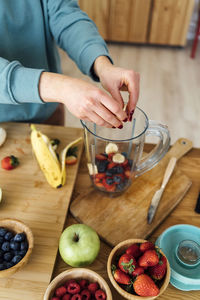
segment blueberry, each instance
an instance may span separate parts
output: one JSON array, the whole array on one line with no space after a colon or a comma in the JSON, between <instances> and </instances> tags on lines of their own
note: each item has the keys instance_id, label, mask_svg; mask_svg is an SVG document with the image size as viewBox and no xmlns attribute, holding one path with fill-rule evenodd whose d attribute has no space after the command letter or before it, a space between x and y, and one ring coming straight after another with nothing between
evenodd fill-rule
<instances>
[{"instance_id":1,"label":"blueberry","mask_svg":"<svg viewBox=\"0 0 200 300\"><path fill-rule=\"evenodd\" d=\"M0 258L2 258L4 254L4 252L1 248L0 250Z\"/></svg>"},{"instance_id":2,"label":"blueberry","mask_svg":"<svg viewBox=\"0 0 200 300\"><path fill-rule=\"evenodd\" d=\"M15 235L14 240L16 242L21 242L25 240L26 238L26 237L25 233L19 233Z\"/></svg>"},{"instance_id":3,"label":"blueberry","mask_svg":"<svg viewBox=\"0 0 200 300\"><path fill-rule=\"evenodd\" d=\"M4 260L8 262L11 261L12 257L13 259L13 254L10 252L6 252L4 255Z\"/></svg>"},{"instance_id":4,"label":"blueberry","mask_svg":"<svg viewBox=\"0 0 200 300\"><path fill-rule=\"evenodd\" d=\"M100 173L104 173L106 171L107 167L107 166L109 162L105 160L101 160L103 161L99 161L98 165L97 163L98 172Z\"/></svg>"},{"instance_id":5,"label":"blueberry","mask_svg":"<svg viewBox=\"0 0 200 300\"><path fill-rule=\"evenodd\" d=\"M0 244L1 246L4 241L4 237L0 236Z\"/></svg>"},{"instance_id":6,"label":"blueberry","mask_svg":"<svg viewBox=\"0 0 200 300\"><path fill-rule=\"evenodd\" d=\"M20 250L27 250L28 248L28 242L27 241L23 241L22 243L21 241Z\"/></svg>"},{"instance_id":7,"label":"blueberry","mask_svg":"<svg viewBox=\"0 0 200 300\"><path fill-rule=\"evenodd\" d=\"M28 250L21 250L19 251L15 251L17 252L16 255L19 255L23 257L26 255L27 251Z\"/></svg>"},{"instance_id":8,"label":"blueberry","mask_svg":"<svg viewBox=\"0 0 200 300\"><path fill-rule=\"evenodd\" d=\"M13 251L20 250L20 243L12 241L11 243L10 241L10 249L15 250Z\"/></svg>"},{"instance_id":9,"label":"blueberry","mask_svg":"<svg viewBox=\"0 0 200 300\"><path fill-rule=\"evenodd\" d=\"M15 264L17 264L20 260L21 262L22 257L19 255L17 255L12 258L12 263Z\"/></svg>"},{"instance_id":10,"label":"blueberry","mask_svg":"<svg viewBox=\"0 0 200 300\"><path fill-rule=\"evenodd\" d=\"M4 259L2 258L0 258L0 264L4 262Z\"/></svg>"},{"instance_id":11,"label":"blueberry","mask_svg":"<svg viewBox=\"0 0 200 300\"><path fill-rule=\"evenodd\" d=\"M14 266L14 263L10 262L6 262L5 264L7 269L12 268L10 267Z\"/></svg>"},{"instance_id":12,"label":"blueberry","mask_svg":"<svg viewBox=\"0 0 200 300\"><path fill-rule=\"evenodd\" d=\"M111 178L107 178L106 181L106 182L108 185L112 185L114 182L115 181Z\"/></svg>"},{"instance_id":13,"label":"blueberry","mask_svg":"<svg viewBox=\"0 0 200 300\"><path fill-rule=\"evenodd\" d=\"M115 167L116 171L116 174L122 174L124 171L123 167L119 165Z\"/></svg>"},{"instance_id":14,"label":"blueberry","mask_svg":"<svg viewBox=\"0 0 200 300\"><path fill-rule=\"evenodd\" d=\"M7 268L5 263L1 263L0 266L0 270L5 270Z\"/></svg>"},{"instance_id":15,"label":"blueberry","mask_svg":"<svg viewBox=\"0 0 200 300\"><path fill-rule=\"evenodd\" d=\"M118 184L122 182L122 180L121 176L120 176L117 175L113 177L114 181L114 182Z\"/></svg>"},{"instance_id":16,"label":"blueberry","mask_svg":"<svg viewBox=\"0 0 200 300\"><path fill-rule=\"evenodd\" d=\"M110 169L106 171L106 176L110 177L114 174L113 169Z\"/></svg>"},{"instance_id":17,"label":"blueberry","mask_svg":"<svg viewBox=\"0 0 200 300\"><path fill-rule=\"evenodd\" d=\"M4 238L5 240L10 241L13 237L14 236L13 233L8 231L5 235Z\"/></svg>"},{"instance_id":18,"label":"blueberry","mask_svg":"<svg viewBox=\"0 0 200 300\"><path fill-rule=\"evenodd\" d=\"M7 241L3 243L1 247L1 248L4 252L8 252L10 249L10 243Z\"/></svg>"},{"instance_id":19,"label":"blueberry","mask_svg":"<svg viewBox=\"0 0 200 300\"><path fill-rule=\"evenodd\" d=\"M117 189L121 191L124 189L125 185L123 182L117 185Z\"/></svg>"},{"instance_id":20,"label":"blueberry","mask_svg":"<svg viewBox=\"0 0 200 300\"><path fill-rule=\"evenodd\" d=\"M134 160L128 159L128 163L130 167L132 167L133 161Z\"/></svg>"},{"instance_id":21,"label":"blueberry","mask_svg":"<svg viewBox=\"0 0 200 300\"><path fill-rule=\"evenodd\" d=\"M120 153L126 158L127 158L127 153L125 152Z\"/></svg>"},{"instance_id":22,"label":"blueberry","mask_svg":"<svg viewBox=\"0 0 200 300\"><path fill-rule=\"evenodd\" d=\"M4 237L7 232L7 230L5 228L1 227L0 228L0 236Z\"/></svg>"},{"instance_id":23,"label":"blueberry","mask_svg":"<svg viewBox=\"0 0 200 300\"><path fill-rule=\"evenodd\" d=\"M107 158L108 158L108 154L104 153L101 154L106 157Z\"/></svg>"}]
</instances>

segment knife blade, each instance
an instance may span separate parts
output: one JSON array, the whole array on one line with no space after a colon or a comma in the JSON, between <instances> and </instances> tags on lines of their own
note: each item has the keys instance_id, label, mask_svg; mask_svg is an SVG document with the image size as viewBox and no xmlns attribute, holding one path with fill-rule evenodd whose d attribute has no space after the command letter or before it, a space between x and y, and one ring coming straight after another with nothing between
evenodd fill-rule
<instances>
[{"instance_id":1,"label":"knife blade","mask_svg":"<svg viewBox=\"0 0 200 300\"><path fill-rule=\"evenodd\" d=\"M162 195L169 180L172 174L176 164L177 159L175 157L171 157L170 161L169 162L165 171L162 183L160 189L156 191L151 201L151 203L148 212L147 218L148 224L152 224L151 223L154 217L158 206L161 199Z\"/></svg>"}]
</instances>

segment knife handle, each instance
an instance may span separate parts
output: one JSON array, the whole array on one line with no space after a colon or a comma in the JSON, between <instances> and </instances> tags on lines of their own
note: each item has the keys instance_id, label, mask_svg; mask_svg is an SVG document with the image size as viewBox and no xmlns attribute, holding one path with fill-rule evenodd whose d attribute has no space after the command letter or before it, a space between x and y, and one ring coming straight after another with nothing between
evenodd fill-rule
<instances>
[{"instance_id":1,"label":"knife handle","mask_svg":"<svg viewBox=\"0 0 200 300\"><path fill-rule=\"evenodd\" d=\"M164 189L168 182L172 174L176 164L177 159L175 158L177 157L171 157L171 158L168 164L163 178L163 182L162 183L161 188Z\"/></svg>"}]
</instances>

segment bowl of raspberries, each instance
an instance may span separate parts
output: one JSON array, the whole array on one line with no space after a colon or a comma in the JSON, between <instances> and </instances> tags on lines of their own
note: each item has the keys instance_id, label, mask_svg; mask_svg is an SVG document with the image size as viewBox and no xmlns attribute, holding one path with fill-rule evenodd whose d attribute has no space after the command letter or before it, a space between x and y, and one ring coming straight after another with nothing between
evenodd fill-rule
<instances>
[{"instance_id":1,"label":"bowl of raspberries","mask_svg":"<svg viewBox=\"0 0 200 300\"><path fill-rule=\"evenodd\" d=\"M33 247L33 235L31 229L21 221L13 219L2 219L0 222L0 278L8 277L10 276L22 268L27 262L31 254Z\"/></svg>"},{"instance_id":2,"label":"bowl of raspberries","mask_svg":"<svg viewBox=\"0 0 200 300\"><path fill-rule=\"evenodd\" d=\"M143 297L147 300L154 299L162 294L168 286L170 278L170 267L167 259L163 252L156 246L152 242L140 239L130 239L120 243L112 249L107 262L107 270L110 281L114 287L125 299L136 300L142 299Z\"/></svg>"},{"instance_id":3,"label":"bowl of raspberries","mask_svg":"<svg viewBox=\"0 0 200 300\"><path fill-rule=\"evenodd\" d=\"M49 285L45 293L43 300L112 300L112 295L109 287L105 280L101 276L95 272L89 269L85 268L73 268L65 271L61 273L56 277L53 280Z\"/></svg>"}]
</instances>

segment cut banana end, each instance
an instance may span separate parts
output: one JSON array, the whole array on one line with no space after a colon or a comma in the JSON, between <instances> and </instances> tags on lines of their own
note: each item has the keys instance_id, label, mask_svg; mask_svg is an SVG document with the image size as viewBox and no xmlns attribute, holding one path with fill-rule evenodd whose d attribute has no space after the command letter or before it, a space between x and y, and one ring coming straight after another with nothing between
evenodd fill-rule
<instances>
[{"instance_id":1,"label":"cut banana end","mask_svg":"<svg viewBox=\"0 0 200 300\"><path fill-rule=\"evenodd\" d=\"M106 146L105 150L106 154L115 153L119 152L118 151L118 146L114 143L108 143Z\"/></svg>"},{"instance_id":2,"label":"cut banana end","mask_svg":"<svg viewBox=\"0 0 200 300\"><path fill-rule=\"evenodd\" d=\"M2 189L0 187L0 203L2 200Z\"/></svg>"},{"instance_id":3,"label":"cut banana end","mask_svg":"<svg viewBox=\"0 0 200 300\"><path fill-rule=\"evenodd\" d=\"M119 153L115 154L114 154L112 158L113 162L116 163L123 163L125 161L125 157L121 154Z\"/></svg>"},{"instance_id":4,"label":"cut banana end","mask_svg":"<svg viewBox=\"0 0 200 300\"><path fill-rule=\"evenodd\" d=\"M97 166L95 164L94 167L93 167L92 163L88 163L87 165L89 173L91 176L97 174L98 172Z\"/></svg>"},{"instance_id":5,"label":"cut banana end","mask_svg":"<svg viewBox=\"0 0 200 300\"><path fill-rule=\"evenodd\" d=\"M7 134L4 128L0 127L0 145L1 147L4 143L6 139Z\"/></svg>"}]
</instances>

